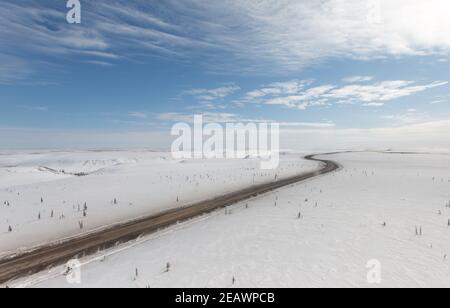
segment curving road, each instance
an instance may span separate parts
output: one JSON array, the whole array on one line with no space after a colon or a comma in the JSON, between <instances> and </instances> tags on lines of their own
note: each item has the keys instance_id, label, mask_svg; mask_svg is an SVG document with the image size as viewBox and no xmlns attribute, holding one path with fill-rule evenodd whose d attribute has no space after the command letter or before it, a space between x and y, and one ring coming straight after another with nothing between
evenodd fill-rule
<instances>
[{"instance_id":1,"label":"curving road","mask_svg":"<svg viewBox=\"0 0 450 308\"><path fill-rule=\"evenodd\" d=\"M78 256L93 254L103 249L111 248L117 244L133 240L143 235L149 234L171 225L191 219L234 204L280 188L335 171L341 167L333 161L317 159L314 155L308 155L305 159L322 163L323 167L315 172L306 173L275 182L252 187L235 192L213 199L205 201L186 207L166 211L156 215L125 223L70 239L56 244L45 245L23 254L6 257L0 260L0 285L17 278L37 273L50 267L60 265Z\"/></svg>"}]
</instances>

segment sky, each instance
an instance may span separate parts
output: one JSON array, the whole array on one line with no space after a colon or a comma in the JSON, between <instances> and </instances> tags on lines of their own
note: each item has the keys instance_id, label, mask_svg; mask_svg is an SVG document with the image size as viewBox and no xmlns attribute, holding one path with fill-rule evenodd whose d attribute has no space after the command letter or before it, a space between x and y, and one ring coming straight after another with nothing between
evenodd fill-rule
<instances>
[{"instance_id":1,"label":"sky","mask_svg":"<svg viewBox=\"0 0 450 308\"><path fill-rule=\"evenodd\" d=\"M281 124L285 147L396 147L450 148L450 18L450 2L446 0L211 0L111 0L81 1L81 24L68 24L66 0L2 0L0 8L0 148L166 147L170 140L169 131L174 122L191 122L194 114L203 114L206 122L277 122Z\"/></svg>"}]
</instances>

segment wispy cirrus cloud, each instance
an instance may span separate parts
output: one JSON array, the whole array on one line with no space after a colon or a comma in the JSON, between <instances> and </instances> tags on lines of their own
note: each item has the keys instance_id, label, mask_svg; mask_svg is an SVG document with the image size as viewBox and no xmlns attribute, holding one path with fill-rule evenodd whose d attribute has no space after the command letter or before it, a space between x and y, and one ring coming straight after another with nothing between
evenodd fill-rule
<instances>
[{"instance_id":1,"label":"wispy cirrus cloud","mask_svg":"<svg viewBox=\"0 0 450 308\"><path fill-rule=\"evenodd\" d=\"M84 2L82 12L83 16L81 25L69 25L66 21L66 11L65 2L33 1L18 0L13 2L0 2L0 23L6 26L0 28L0 43L3 53L15 54L15 61L1 61L10 65L4 65L0 72L0 82L4 84L13 84L19 80L40 78L34 74L40 64L36 59L59 60L63 59L103 66L110 66L116 61L129 60L147 55L162 54L166 52L172 56L176 53L176 48L186 48L190 43L194 49L195 41L185 36L174 33L176 26L165 22L160 18L153 15L151 4L140 9L137 3L127 5L120 1L108 1Z\"/></svg>"},{"instance_id":2,"label":"wispy cirrus cloud","mask_svg":"<svg viewBox=\"0 0 450 308\"><path fill-rule=\"evenodd\" d=\"M283 95L296 94L300 92L307 86L313 82L312 81L294 80L290 81L284 82L279 82L270 84L265 87L247 93L243 100L249 100L256 99L272 95L274 96L279 95Z\"/></svg>"},{"instance_id":3,"label":"wispy cirrus cloud","mask_svg":"<svg viewBox=\"0 0 450 308\"><path fill-rule=\"evenodd\" d=\"M16 84L26 80L29 76L33 74L33 70L31 66L27 64L27 62L19 58L7 55L1 54L0 52L0 85L5 85Z\"/></svg>"},{"instance_id":4,"label":"wispy cirrus cloud","mask_svg":"<svg viewBox=\"0 0 450 308\"><path fill-rule=\"evenodd\" d=\"M415 124L411 124L392 127L383 127L366 129L324 128L319 129L311 128L299 129L295 128L291 129L287 128L282 131L280 143L283 149L308 150L312 152L325 151L332 149L347 149L351 148L362 149L370 148L384 150L388 148L399 150L413 149L430 151L430 149L450 149L450 141L448 137L450 133L450 120L439 120ZM151 132L146 131L114 133L90 131L89 132L33 129L0 127L0 148L14 149L35 148L62 148L81 149L85 148L106 149L151 147L155 149L161 149L170 150L172 139L167 130L160 131L152 129Z\"/></svg>"},{"instance_id":5,"label":"wispy cirrus cloud","mask_svg":"<svg viewBox=\"0 0 450 308\"><path fill-rule=\"evenodd\" d=\"M375 78L372 76L352 76L343 79L343 82L348 83L359 83L372 81Z\"/></svg>"},{"instance_id":6,"label":"wispy cirrus cloud","mask_svg":"<svg viewBox=\"0 0 450 308\"><path fill-rule=\"evenodd\" d=\"M222 110L227 109L228 105L225 99L241 90L241 88L234 84L229 84L224 86L215 88L202 88L192 89L185 91L180 94L180 97L188 97L196 99L195 105L188 107L188 109L195 110Z\"/></svg>"},{"instance_id":7,"label":"wispy cirrus cloud","mask_svg":"<svg viewBox=\"0 0 450 308\"><path fill-rule=\"evenodd\" d=\"M241 1L235 0L213 1L196 0L138 1L101 0L83 3L83 24L78 26L68 25L65 21L66 6L56 2L18 0L13 3L0 1L0 22L9 26L0 28L0 43L4 52L14 52L21 55L21 61L30 61L30 53L52 57L70 57L74 55L84 57L92 63L150 57L157 55L180 61L186 61L207 67L211 70L232 70L242 72L270 72L274 74L300 70L334 58L360 60L366 60L394 57L438 55L445 60L450 54L450 32L441 30L450 28L450 3L446 0L379 0L379 6L373 6L374 1L350 0L346 1L334 0L315 1L301 0L262 1L256 0Z\"/></svg>"},{"instance_id":8,"label":"wispy cirrus cloud","mask_svg":"<svg viewBox=\"0 0 450 308\"><path fill-rule=\"evenodd\" d=\"M415 109L410 109L405 112L387 115L382 116L382 118L390 123L394 123L395 126L399 126L403 125L414 124L423 123L432 121L432 119L428 114L423 112L419 112Z\"/></svg>"},{"instance_id":9,"label":"wispy cirrus cloud","mask_svg":"<svg viewBox=\"0 0 450 308\"><path fill-rule=\"evenodd\" d=\"M0 3L0 20L8 27L2 27L0 34L0 40L4 48L8 50L13 50L17 53L20 51L27 51L32 53L57 55L60 54L72 54L77 52L98 51L107 50L110 46L102 36L96 29L88 29L81 27L72 27L65 22L65 10L59 9L44 2L40 6L38 2L25 2L20 0L15 3L4 2Z\"/></svg>"},{"instance_id":10,"label":"wispy cirrus cloud","mask_svg":"<svg viewBox=\"0 0 450 308\"><path fill-rule=\"evenodd\" d=\"M217 88L209 89L193 89L183 92L183 95L191 96L201 101L213 101L223 99L240 90L242 89L238 86L233 84L231 85L225 86Z\"/></svg>"},{"instance_id":11,"label":"wispy cirrus cloud","mask_svg":"<svg viewBox=\"0 0 450 308\"><path fill-rule=\"evenodd\" d=\"M450 33L441 30L450 28L450 22L447 17L450 13L450 4L445 0L433 0L429 1L413 0L409 1L397 0L362 1L358 0L340 1L333 0L315 1L284 0L276 1L261 1L255 0L243 1L227 0L219 2L207 2L199 0L171 1L166 2L174 7L174 11L187 10L192 14L190 20L192 29L202 34L206 41L218 46L233 57L238 66L244 62L248 69L252 68L258 70L276 67L276 71L294 71L317 64L332 58L364 60L392 57L437 55L448 55L450 50Z\"/></svg>"},{"instance_id":12,"label":"wispy cirrus cloud","mask_svg":"<svg viewBox=\"0 0 450 308\"><path fill-rule=\"evenodd\" d=\"M297 84L297 88L289 87L264 87L260 90L255 90L250 92L241 99L236 102L240 103L255 103L265 105L278 105L303 110L315 106L327 106L335 104L361 104L367 106L382 106L387 102L411 95L431 89L447 85L448 81L437 81L426 84L418 84L414 81L398 80L391 80L367 84L363 84L329 85L311 86L313 82L307 81L289 81L285 83L278 83L278 85L288 85Z\"/></svg>"},{"instance_id":13,"label":"wispy cirrus cloud","mask_svg":"<svg viewBox=\"0 0 450 308\"><path fill-rule=\"evenodd\" d=\"M418 84L413 81L396 80L392 81L385 81L369 85L350 85L335 89L324 95L328 98L340 100L341 103L354 103L361 102L366 105L382 105L387 102L400 98L405 97L434 88L444 86L449 83L446 81L437 81L427 84Z\"/></svg>"}]
</instances>

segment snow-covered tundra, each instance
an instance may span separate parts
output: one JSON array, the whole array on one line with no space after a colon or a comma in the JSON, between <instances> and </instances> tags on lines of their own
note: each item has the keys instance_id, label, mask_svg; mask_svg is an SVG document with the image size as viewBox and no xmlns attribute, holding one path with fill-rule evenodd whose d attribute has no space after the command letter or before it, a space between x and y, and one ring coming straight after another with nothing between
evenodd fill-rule
<instances>
[{"instance_id":1,"label":"snow-covered tundra","mask_svg":"<svg viewBox=\"0 0 450 308\"><path fill-rule=\"evenodd\" d=\"M81 284L68 284L65 277L60 274L67 270L63 267L15 282L16 286L58 287L290 287L445 287L450 285L450 229L449 225L450 207L450 155L421 154L346 153L325 157L340 162L344 168L336 173L327 175L274 192L168 229L133 242L82 260Z\"/></svg>"},{"instance_id":2,"label":"snow-covered tundra","mask_svg":"<svg viewBox=\"0 0 450 308\"><path fill-rule=\"evenodd\" d=\"M44 152L8 152L0 153L0 256L49 242L76 235L109 225L154 214L170 208L178 207L205 200L247 187L317 169L318 163L301 159L301 154L282 154L279 169L260 170L260 160L251 158L231 160L174 160L170 154L147 151L110 151L58 152L46 151Z\"/></svg>"}]
</instances>

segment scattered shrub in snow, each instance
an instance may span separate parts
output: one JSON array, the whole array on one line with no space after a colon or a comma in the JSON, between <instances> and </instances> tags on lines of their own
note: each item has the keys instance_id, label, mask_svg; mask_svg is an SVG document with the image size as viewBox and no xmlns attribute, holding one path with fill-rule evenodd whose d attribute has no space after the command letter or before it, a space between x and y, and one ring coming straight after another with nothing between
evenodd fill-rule
<instances>
[{"instance_id":1,"label":"scattered shrub in snow","mask_svg":"<svg viewBox=\"0 0 450 308\"><path fill-rule=\"evenodd\" d=\"M169 272L171 268L171 264L168 262L167 261L165 272L168 273Z\"/></svg>"},{"instance_id":2,"label":"scattered shrub in snow","mask_svg":"<svg viewBox=\"0 0 450 308\"><path fill-rule=\"evenodd\" d=\"M418 227L416 226L415 230L416 234L416 236L422 236L423 234L422 230L422 226Z\"/></svg>"}]
</instances>

